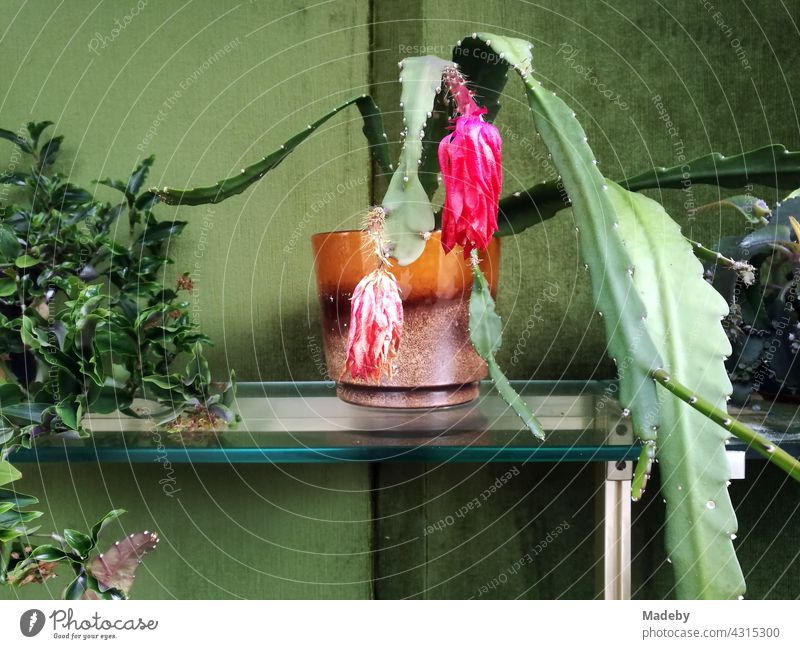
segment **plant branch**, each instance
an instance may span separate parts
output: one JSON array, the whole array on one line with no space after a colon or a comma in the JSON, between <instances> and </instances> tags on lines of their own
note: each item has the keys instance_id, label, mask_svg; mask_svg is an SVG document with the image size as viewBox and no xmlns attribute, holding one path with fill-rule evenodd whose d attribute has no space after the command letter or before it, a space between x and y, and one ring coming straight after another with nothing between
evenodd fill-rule
<instances>
[{"instance_id":1,"label":"plant branch","mask_svg":"<svg viewBox=\"0 0 800 649\"><path fill-rule=\"evenodd\" d=\"M800 461L763 436L725 412L717 408L710 402L696 395L687 387L671 378L668 372L662 368L651 372L653 379L673 394L696 410L724 428L743 441L765 458L783 470L796 480L800 482Z\"/></svg>"},{"instance_id":2,"label":"plant branch","mask_svg":"<svg viewBox=\"0 0 800 649\"><path fill-rule=\"evenodd\" d=\"M743 261L738 261L725 256L718 252L711 249L707 248L700 243L687 238L692 247L694 253L700 260L718 265L738 273L746 285L751 285L754 280L755 268L747 262Z\"/></svg>"}]
</instances>

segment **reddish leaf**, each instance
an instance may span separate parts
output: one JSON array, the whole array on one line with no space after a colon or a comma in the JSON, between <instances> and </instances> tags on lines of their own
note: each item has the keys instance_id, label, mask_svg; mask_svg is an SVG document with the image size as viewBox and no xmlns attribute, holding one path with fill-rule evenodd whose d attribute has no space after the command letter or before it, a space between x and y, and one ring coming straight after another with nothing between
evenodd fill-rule
<instances>
[{"instance_id":1,"label":"reddish leaf","mask_svg":"<svg viewBox=\"0 0 800 649\"><path fill-rule=\"evenodd\" d=\"M91 573L97 580L103 591L112 588L118 589L127 596L135 577L135 573L145 554L154 549L159 541L158 535L154 532L145 531L128 536L112 545L105 553L101 553L89 563L88 568Z\"/></svg>"}]
</instances>

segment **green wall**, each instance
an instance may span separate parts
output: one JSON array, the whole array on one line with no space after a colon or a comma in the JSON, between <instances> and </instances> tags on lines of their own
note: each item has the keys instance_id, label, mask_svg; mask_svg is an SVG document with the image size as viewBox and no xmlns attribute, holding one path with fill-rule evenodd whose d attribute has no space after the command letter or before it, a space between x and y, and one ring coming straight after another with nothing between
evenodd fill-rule
<instances>
[{"instance_id":1,"label":"green wall","mask_svg":"<svg viewBox=\"0 0 800 649\"><path fill-rule=\"evenodd\" d=\"M734 152L770 141L800 146L792 88L798 84L798 1L767 6L717 0L711 12L701 2L585 1L341 0L326 3L262 0L149 2L133 17L134 1L4 0L0 6L0 125L11 130L32 119L51 119L66 137L61 169L78 181L125 175L142 156L156 154L153 184L204 184L247 165L336 103L371 88L386 113L390 137L398 134L396 60L426 50L444 56L458 37L475 30L500 31L532 40L538 77L575 107L606 174L623 177L653 163L673 164L682 146L691 158L715 150ZM180 467L181 498L169 499L159 490L160 467L41 466L28 468L24 488L41 494L59 517L52 526L81 526L113 505L126 507L125 530L156 527L164 539L133 594L138 597L469 597L564 520L576 522L538 562L495 597L591 597L592 563L587 543L594 525L588 501L594 489L591 466L526 467L498 499L460 525L427 536L423 531L484 489L509 466ZM313 232L356 226L374 191L357 111L333 119L266 182L215 208L161 208L160 213L192 221L173 251L176 271L194 273L197 318L216 342L211 361L220 377L231 367L245 380L314 379L318 324L308 237ZM587 277L580 266L571 216L568 212L505 243L499 305L508 328L502 360L509 364L519 335L533 312L542 317L510 372L517 378L611 376L599 325L592 317ZM797 597L800 566L751 558L765 552L792 557L790 538L798 532L797 489L757 463L748 480L733 487L740 513L752 596ZM505 188L512 192L544 179L543 152L532 133L518 82L511 81L498 124L505 138ZM658 498L635 505L638 596L663 597L670 583L662 559ZM665 204L692 237L709 242L737 226L726 213L687 219L683 203L712 201L714 189L694 187L691 194L665 192ZM671 137L652 98L659 95L679 137ZM559 286L554 300L541 292L545 281ZM748 70L730 43L738 37ZM0 166L11 153L2 145Z\"/></svg>"}]
</instances>

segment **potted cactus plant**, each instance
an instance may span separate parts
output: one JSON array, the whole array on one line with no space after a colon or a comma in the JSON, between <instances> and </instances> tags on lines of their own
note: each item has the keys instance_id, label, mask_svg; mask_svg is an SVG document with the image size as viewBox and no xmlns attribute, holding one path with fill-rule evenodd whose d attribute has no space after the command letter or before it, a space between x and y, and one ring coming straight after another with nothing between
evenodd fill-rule
<instances>
[{"instance_id":1,"label":"potted cactus plant","mask_svg":"<svg viewBox=\"0 0 800 649\"><path fill-rule=\"evenodd\" d=\"M617 365L622 416L629 417L643 446L632 484L634 500L641 497L654 459L662 468L661 491L667 505L666 551L675 571L677 596L684 598L742 598L746 587L732 544L738 527L726 486L729 471L723 445L733 433L799 480L800 462L727 414L731 385L723 361L731 352L721 321L728 311L724 299L703 280L703 270L692 246L660 204L636 192L647 187L682 187L685 182L714 183L729 187L752 182L781 185L797 177L800 157L777 144L729 158L714 153L675 168L655 168L616 183L603 175L574 111L533 77L531 43L515 38L475 33L456 44L451 62L430 55L401 61L402 105L405 122L405 143L397 168L390 167L380 113L369 96L357 97L327 114L271 154L235 176L211 186L184 190L166 187L153 190L165 203L191 205L218 202L241 192L282 161L319 126L351 103L359 108L375 160L392 177L381 205L371 208L362 237L375 266L357 265L358 282L348 265L345 293L352 291L351 307L336 311L326 322L341 340L333 358L342 383L388 388L403 347L409 343L402 313L406 296L396 274L423 261L430 246L446 253L457 247L470 262L472 277L468 309L469 335L474 351L485 362L495 387L537 437L544 434L534 415L506 379L493 356L502 343L500 320L494 310L491 237L515 234L571 206L597 310L596 317L604 320L609 353ZM500 141L492 126L509 72L515 72L523 84L534 128L549 151L558 178L520 193L499 199ZM440 171L447 196L440 217L441 235L436 233L437 217L430 201ZM349 259L360 245L329 234L315 249L325 257L337 246L350 246Z\"/></svg>"}]
</instances>

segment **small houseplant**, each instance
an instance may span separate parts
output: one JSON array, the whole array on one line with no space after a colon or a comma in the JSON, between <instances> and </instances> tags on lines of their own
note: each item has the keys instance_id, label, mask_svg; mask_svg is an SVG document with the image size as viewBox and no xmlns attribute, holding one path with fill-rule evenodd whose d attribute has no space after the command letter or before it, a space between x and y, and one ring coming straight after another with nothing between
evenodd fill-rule
<instances>
[{"instance_id":1,"label":"small houseplant","mask_svg":"<svg viewBox=\"0 0 800 649\"><path fill-rule=\"evenodd\" d=\"M67 528L62 534L41 533L34 523L43 513L30 509L38 500L13 488L22 475L12 462L15 449L29 448L44 436L89 436L82 422L85 413L119 411L138 418L133 399L142 398L161 404L163 423L178 431L190 430L192 422L203 421L219 429L235 418L229 407L233 398L233 383L218 389L212 382L201 345L210 341L190 319L189 304L182 295L192 288L188 276L180 276L174 289L165 287L162 273L171 260L164 254L168 239L179 234L186 223L157 220L153 210L159 198L142 188L154 158L144 159L125 181L107 179L98 182L120 193L120 201L103 203L53 170L64 137L58 136L39 142L51 122L29 123L21 133L0 129L0 138L15 144L15 167L0 175L0 439L0 583L17 586L48 579L60 563L76 572L63 594L69 598L125 597L141 556L156 545L157 534L149 532L130 535L98 556L96 551L100 530L124 511L112 510L87 533ZM127 244L114 235L119 220L126 218Z\"/></svg>"},{"instance_id":2,"label":"small houseplant","mask_svg":"<svg viewBox=\"0 0 800 649\"><path fill-rule=\"evenodd\" d=\"M732 389L723 363L731 350L720 321L727 314L724 300L704 281L701 263L693 257L693 247L661 205L635 191L651 187L678 187L687 181L734 187L750 182L797 187L800 156L776 144L728 158L716 153L674 168L656 168L617 183L603 176L574 111L533 77L530 42L477 32L456 44L451 62L430 56L410 58L400 62L405 141L397 168L390 166L380 112L369 96L357 97L320 118L269 155L232 177L210 186L183 190L166 187L152 190L168 203L190 205L218 202L245 190L286 158L321 125L351 103L358 106L377 165L392 178L382 204L371 209L364 235L376 265L354 288L343 374L364 383L393 372L392 363L402 345L402 297L391 268L411 267L429 245L460 246L472 263L473 279L469 307L469 334L474 350L486 363L494 385L536 436L544 435L535 416L511 387L493 357L501 343L501 326L480 260L493 235L516 234L571 205L586 270L591 281L598 317L604 320L609 353L617 365L622 416L630 418L643 447L633 480L633 499L641 497L653 460L662 466L662 494L667 504L666 551L675 571L677 595L682 598L735 598L744 596L745 582L732 545L737 526L727 489L728 467L723 444L733 433L799 480L800 463L728 415L726 405ZM558 178L499 201L500 221L496 221L499 193L495 175L500 146L491 127L509 71L515 73L523 83L535 130L549 151ZM442 239L433 235L438 220L430 201L441 170L447 195L441 217ZM700 339L695 334L699 325L705 333Z\"/></svg>"}]
</instances>

